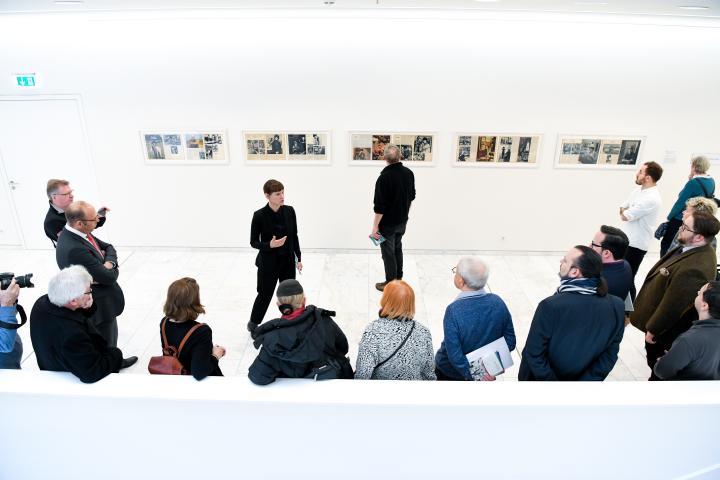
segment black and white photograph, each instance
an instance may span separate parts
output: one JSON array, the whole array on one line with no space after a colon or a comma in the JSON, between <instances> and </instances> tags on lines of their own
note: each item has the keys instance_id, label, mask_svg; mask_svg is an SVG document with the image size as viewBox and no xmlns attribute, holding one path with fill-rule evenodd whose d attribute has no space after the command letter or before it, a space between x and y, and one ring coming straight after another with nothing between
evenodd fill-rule
<instances>
[{"instance_id":1,"label":"black and white photograph","mask_svg":"<svg viewBox=\"0 0 720 480\"><path fill-rule=\"evenodd\" d=\"M276 133L267 136L266 142L267 146L267 155L283 155L283 135Z\"/></svg>"},{"instance_id":2,"label":"black and white photograph","mask_svg":"<svg viewBox=\"0 0 720 480\"><path fill-rule=\"evenodd\" d=\"M401 153L402 159L403 161L408 160L412 160L413 152L413 150L412 145L398 145L399 148Z\"/></svg>"},{"instance_id":3,"label":"black and white photograph","mask_svg":"<svg viewBox=\"0 0 720 480\"><path fill-rule=\"evenodd\" d=\"M539 135L521 135L509 133L502 134L457 134L457 149L455 164L462 164L470 166L486 166L492 168L499 168L503 165L517 167L522 166L532 167L536 166L540 137Z\"/></svg>"},{"instance_id":4,"label":"black and white photograph","mask_svg":"<svg viewBox=\"0 0 720 480\"><path fill-rule=\"evenodd\" d=\"M353 148L353 154L352 159L362 161L371 159L371 148L367 147L368 148L363 148L355 147L357 148Z\"/></svg>"},{"instance_id":5,"label":"black and white photograph","mask_svg":"<svg viewBox=\"0 0 720 480\"><path fill-rule=\"evenodd\" d=\"M636 165L639 151L641 142L640 140L623 140L621 146L619 154L618 163L620 165Z\"/></svg>"},{"instance_id":6,"label":"black and white photograph","mask_svg":"<svg viewBox=\"0 0 720 480\"><path fill-rule=\"evenodd\" d=\"M288 138L289 152L290 155L299 155L314 154L313 145L308 146L306 140L306 134L288 134Z\"/></svg>"},{"instance_id":7,"label":"black and white photograph","mask_svg":"<svg viewBox=\"0 0 720 480\"><path fill-rule=\"evenodd\" d=\"M162 136L157 134L146 134L144 137L147 155L147 159L154 160L165 159L165 155L163 145Z\"/></svg>"},{"instance_id":8,"label":"black and white photograph","mask_svg":"<svg viewBox=\"0 0 720 480\"><path fill-rule=\"evenodd\" d=\"M287 136L279 132L249 132L244 135L246 146L246 159L249 161L286 160L284 144Z\"/></svg>"},{"instance_id":9,"label":"black and white photograph","mask_svg":"<svg viewBox=\"0 0 720 480\"><path fill-rule=\"evenodd\" d=\"M518 141L517 162L534 163L535 161L536 148L533 149L533 137L519 137Z\"/></svg>"},{"instance_id":10,"label":"black and white photograph","mask_svg":"<svg viewBox=\"0 0 720 480\"><path fill-rule=\"evenodd\" d=\"M416 136L413 146L413 160L418 161L432 161L432 137L428 136Z\"/></svg>"},{"instance_id":11,"label":"black and white photograph","mask_svg":"<svg viewBox=\"0 0 720 480\"><path fill-rule=\"evenodd\" d=\"M511 156L511 152L513 144L513 137L505 136L500 136L500 143L498 153L498 162L510 162Z\"/></svg>"},{"instance_id":12,"label":"black and white photograph","mask_svg":"<svg viewBox=\"0 0 720 480\"><path fill-rule=\"evenodd\" d=\"M181 135L179 134L163 134L162 136L164 145L168 145L179 146L181 145Z\"/></svg>"},{"instance_id":13,"label":"black and white photograph","mask_svg":"<svg viewBox=\"0 0 720 480\"><path fill-rule=\"evenodd\" d=\"M259 140L247 140L247 150L248 154L255 155L265 155L265 149L264 140Z\"/></svg>"},{"instance_id":14,"label":"black and white photograph","mask_svg":"<svg viewBox=\"0 0 720 480\"><path fill-rule=\"evenodd\" d=\"M223 135L216 133L205 133L203 136L205 147L205 160L225 160L225 152L223 144Z\"/></svg>"},{"instance_id":15,"label":"black and white photograph","mask_svg":"<svg viewBox=\"0 0 720 480\"><path fill-rule=\"evenodd\" d=\"M463 146L459 147L458 152L458 157L457 161L462 162L463 162L467 161L470 156L471 148L469 145L467 146Z\"/></svg>"},{"instance_id":16,"label":"black and white photograph","mask_svg":"<svg viewBox=\"0 0 720 480\"><path fill-rule=\"evenodd\" d=\"M574 167L587 168L614 168L624 166L632 166L637 163L641 142L644 137L626 137L618 135L599 135L590 137L559 135L558 140L559 144L555 165L561 168L570 168Z\"/></svg>"},{"instance_id":17,"label":"black and white photograph","mask_svg":"<svg viewBox=\"0 0 720 480\"><path fill-rule=\"evenodd\" d=\"M461 147L470 147L470 146L472 142L472 136L459 136L458 139L458 145Z\"/></svg>"}]
</instances>

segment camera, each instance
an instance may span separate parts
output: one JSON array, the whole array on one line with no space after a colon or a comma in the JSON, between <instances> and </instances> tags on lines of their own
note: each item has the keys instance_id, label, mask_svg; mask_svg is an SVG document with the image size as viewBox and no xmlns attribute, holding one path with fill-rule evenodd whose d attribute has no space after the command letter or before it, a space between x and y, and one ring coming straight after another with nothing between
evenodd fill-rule
<instances>
[{"instance_id":1,"label":"camera","mask_svg":"<svg viewBox=\"0 0 720 480\"><path fill-rule=\"evenodd\" d=\"M21 288L33 288L34 286L31 280L33 275L31 272L22 276L15 276L14 273L8 272L0 273L0 290L4 290L8 288L11 283L13 278L15 278L16 284Z\"/></svg>"}]
</instances>

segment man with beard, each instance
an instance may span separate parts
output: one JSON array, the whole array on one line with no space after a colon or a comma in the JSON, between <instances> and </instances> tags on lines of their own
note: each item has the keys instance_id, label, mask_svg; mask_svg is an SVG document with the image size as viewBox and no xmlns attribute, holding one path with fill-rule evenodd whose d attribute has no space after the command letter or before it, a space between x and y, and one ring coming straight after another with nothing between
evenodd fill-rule
<instances>
[{"instance_id":1,"label":"man with beard","mask_svg":"<svg viewBox=\"0 0 720 480\"><path fill-rule=\"evenodd\" d=\"M655 162L646 162L639 169L636 176L635 182L639 187L633 191L628 199L620 208L619 213L623 224L622 228L629 238L629 246L625 255L625 259L630 265L634 278L647 251L655 229L657 225L658 216L661 205L661 198L656 184L661 178L663 171L662 167Z\"/></svg>"},{"instance_id":2,"label":"man with beard","mask_svg":"<svg viewBox=\"0 0 720 480\"><path fill-rule=\"evenodd\" d=\"M522 356L518 377L519 381L567 381L571 380L588 381L603 381L615 365L624 330L624 303L618 297L608 294L607 284L601 276L602 268L602 257L590 247L579 245L569 251L561 260L559 272L561 283L556 293L540 302L535 312Z\"/></svg>"},{"instance_id":3,"label":"man with beard","mask_svg":"<svg viewBox=\"0 0 720 480\"><path fill-rule=\"evenodd\" d=\"M630 317L630 323L645 333L645 344L648 366L652 369L657 361L671 346L674 340L682 333L689 329L693 321L698 319L697 313L694 307L694 301L700 288L715 278L716 270L716 254L711 245L712 240L720 230L720 222L709 213L695 211L684 219L678 234L679 247L671 250L656 263L649 272L636 298L635 308ZM652 372L649 380L659 379Z\"/></svg>"}]
</instances>

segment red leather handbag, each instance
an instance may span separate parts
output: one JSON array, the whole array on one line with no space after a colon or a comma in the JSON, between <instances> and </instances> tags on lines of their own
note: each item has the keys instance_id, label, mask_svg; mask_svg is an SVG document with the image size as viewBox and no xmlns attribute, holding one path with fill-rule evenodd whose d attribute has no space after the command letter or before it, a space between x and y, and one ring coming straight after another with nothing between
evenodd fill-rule
<instances>
[{"instance_id":1,"label":"red leather handbag","mask_svg":"<svg viewBox=\"0 0 720 480\"><path fill-rule=\"evenodd\" d=\"M168 344L165 330L166 322L168 321L167 317L163 319L161 327L163 350L163 355L151 357L148 366L148 370L151 374L172 375L187 375L188 373L179 360L179 356L185 343L196 329L205 324L203 323L193 326L187 333L182 340L178 348Z\"/></svg>"}]
</instances>

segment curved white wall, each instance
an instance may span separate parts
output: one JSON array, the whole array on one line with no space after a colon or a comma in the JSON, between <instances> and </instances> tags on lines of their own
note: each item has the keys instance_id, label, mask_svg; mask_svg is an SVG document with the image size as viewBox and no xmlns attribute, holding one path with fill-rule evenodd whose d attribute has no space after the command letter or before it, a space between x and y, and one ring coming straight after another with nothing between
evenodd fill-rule
<instances>
[{"instance_id":1,"label":"curved white wall","mask_svg":"<svg viewBox=\"0 0 720 480\"><path fill-rule=\"evenodd\" d=\"M553 166L557 133L647 135L642 160L662 160L667 149L677 152L678 163L667 166L660 185L667 211L685 180L691 152L720 151L716 114L720 109L720 23L672 25L669 20L625 17L394 11L387 12L234 10L191 11L69 15L7 15L0 18L0 95L17 95L10 83L12 73L33 71L42 76L41 94L78 94L82 97L90 147L103 202L114 209L105 236L118 245L247 247L251 212L263 205L261 184L272 176L285 182L287 201L298 209L302 245L317 248L369 248L372 189L379 168L348 166L349 130L437 131L436 167L415 169L419 194L412 211L406 248L559 251L577 243L587 243L600 223L618 224L617 207L633 186L634 171L555 170ZM229 132L230 165L147 167L141 157L139 130L223 128ZM328 166L245 166L242 148L242 130L320 129L332 131L332 164ZM544 135L538 169L463 169L451 167L455 132L536 132ZM42 191L47 176L38 171L38 191Z\"/></svg>"}]
</instances>

